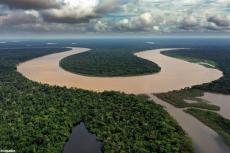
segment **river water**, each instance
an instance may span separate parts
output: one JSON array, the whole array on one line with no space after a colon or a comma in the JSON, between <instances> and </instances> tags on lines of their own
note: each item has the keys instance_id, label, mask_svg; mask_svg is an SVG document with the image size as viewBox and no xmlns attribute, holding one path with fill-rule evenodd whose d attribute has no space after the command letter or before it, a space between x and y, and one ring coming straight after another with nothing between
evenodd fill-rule
<instances>
[{"instance_id":1,"label":"river water","mask_svg":"<svg viewBox=\"0 0 230 153\"><path fill-rule=\"evenodd\" d=\"M72 131L71 135L68 141L65 145L62 153L102 153L101 151L102 143L96 140L96 136L95 135L90 133L86 128L84 124L85 123L80 123L80 124L73 128Z\"/></svg>"},{"instance_id":2,"label":"river water","mask_svg":"<svg viewBox=\"0 0 230 153\"><path fill-rule=\"evenodd\" d=\"M216 105L220 107L220 111L217 111L217 113L218 113L222 116L230 120L230 95L215 94L213 93L205 93L203 97L198 97L205 100L206 100L212 104Z\"/></svg>"},{"instance_id":3,"label":"river water","mask_svg":"<svg viewBox=\"0 0 230 153\"><path fill-rule=\"evenodd\" d=\"M209 82L216 80L222 76L222 72L218 70L210 68L205 67L200 65L188 62L163 55L159 52L163 51L172 50L174 49L158 49L147 51L139 52L134 55L156 63L161 67L161 71L159 73L155 74L139 76L123 77L92 77L75 74L66 71L59 67L59 61L64 58L71 55L80 53L90 50L85 48L73 48L73 50L65 52L48 55L25 62L18 65L17 70L29 79L35 81L52 85L81 88L84 89L98 91L111 90L137 94L148 93L154 93L165 92L173 90L177 90L182 88Z\"/></svg>"},{"instance_id":4,"label":"river water","mask_svg":"<svg viewBox=\"0 0 230 153\"><path fill-rule=\"evenodd\" d=\"M163 106L169 113L173 118L175 118L178 123L183 129L192 139L196 153L230 153L230 149L228 145L225 143L224 139L220 136L214 131L192 116L184 112L183 109L177 108L176 108L170 104L150 94L150 99L154 101L154 102Z\"/></svg>"}]
</instances>

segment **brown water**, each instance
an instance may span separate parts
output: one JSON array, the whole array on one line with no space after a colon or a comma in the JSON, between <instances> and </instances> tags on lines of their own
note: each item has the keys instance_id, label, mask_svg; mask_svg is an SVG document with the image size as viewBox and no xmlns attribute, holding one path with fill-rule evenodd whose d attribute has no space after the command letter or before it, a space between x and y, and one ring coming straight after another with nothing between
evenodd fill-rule
<instances>
[{"instance_id":1,"label":"brown water","mask_svg":"<svg viewBox=\"0 0 230 153\"><path fill-rule=\"evenodd\" d=\"M217 113L218 113L222 116L228 119L230 119L230 95L215 94L211 93L205 93L203 97L200 97L203 99L208 101L212 104L216 105L220 107L220 111L217 111Z\"/></svg>"},{"instance_id":2,"label":"brown water","mask_svg":"<svg viewBox=\"0 0 230 153\"><path fill-rule=\"evenodd\" d=\"M176 108L168 103L150 94L150 99L154 101L154 102L163 106L169 113L172 117L176 119L176 120L179 124L192 139L196 153L230 153L230 149L226 144L221 136L220 136L214 131L192 116L184 112L183 109L177 108Z\"/></svg>"},{"instance_id":3,"label":"brown water","mask_svg":"<svg viewBox=\"0 0 230 153\"><path fill-rule=\"evenodd\" d=\"M17 68L18 72L22 73L26 77L31 80L52 85L53 85L82 88L83 89L98 91L111 90L137 94L144 93L154 93L165 92L191 86L209 82L217 79L221 77L223 73L218 70L209 68L196 64L177 59L160 54L161 51L174 50L172 49L158 49L136 53L135 55L141 58L143 58L156 63L161 67L161 72L154 74L141 76L123 77L89 77L71 73L66 71L59 67L59 61L64 58L71 55L80 53L90 50L85 48L73 48L73 50L65 52L53 54L34 59L20 64Z\"/></svg>"}]
</instances>

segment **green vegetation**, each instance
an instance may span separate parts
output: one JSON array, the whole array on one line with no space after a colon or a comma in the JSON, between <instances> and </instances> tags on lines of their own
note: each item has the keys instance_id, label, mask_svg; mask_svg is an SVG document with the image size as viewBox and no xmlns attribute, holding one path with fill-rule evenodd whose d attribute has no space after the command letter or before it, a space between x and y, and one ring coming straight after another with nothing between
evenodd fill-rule
<instances>
[{"instance_id":1,"label":"green vegetation","mask_svg":"<svg viewBox=\"0 0 230 153\"><path fill-rule=\"evenodd\" d=\"M182 108L189 107L193 107L205 109L214 110L218 110L220 109L218 106L209 104L205 101L196 97L201 97L204 95L203 91L195 89L186 88L179 91L171 91L167 93L164 93L156 94L156 96L165 101L177 107ZM186 100L190 100L194 101L194 103L190 103L186 102Z\"/></svg>"},{"instance_id":2,"label":"green vegetation","mask_svg":"<svg viewBox=\"0 0 230 153\"><path fill-rule=\"evenodd\" d=\"M195 109L191 108L191 109L186 110L186 112L192 115L214 130L224 138L228 144L229 146L230 144L230 120L224 118L218 114L214 112L201 110L197 109Z\"/></svg>"},{"instance_id":3,"label":"green vegetation","mask_svg":"<svg viewBox=\"0 0 230 153\"><path fill-rule=\"evenodd\" d=\"M67 50L63 48L34 48L31 52L31 48L25 49L0 49L0 118L1 122L0 131L0 149L13 149L20 153L60 153L65 143L68 139L71 130L73 126L82 121L91 132L95 133L98 139L103 142L103 152L107 153L112 152L136 152L147 153L151 152L164 153L189 153L193 152L191 141L185 134L175 121L168 114L162 107L144 99L140 96L128 95L116 92L110 92L98 93L77 89L70 89L59 87L52 87L27 80L23 76L16 72L16 65L21 62L36 57L55 52Z\"/></svg>"},{"instance_id":4,"label":"green vegetation","mask_svg":"<svg viewBox=\"0 0 230 153\"><path fill-rule=\"evenodd\" d=\"M133 53L135 52L131 49L123 48L101 48L97 49L93 49L92 51L86 52L80 54L74 55L67 57L62 60L61 59L60 66L62 67L66 70L75 73L92 76L124 76L141 75L155 73L160 71L160 67L156 64L155 63L136 57Z\"/></svg>"}]
</instances>

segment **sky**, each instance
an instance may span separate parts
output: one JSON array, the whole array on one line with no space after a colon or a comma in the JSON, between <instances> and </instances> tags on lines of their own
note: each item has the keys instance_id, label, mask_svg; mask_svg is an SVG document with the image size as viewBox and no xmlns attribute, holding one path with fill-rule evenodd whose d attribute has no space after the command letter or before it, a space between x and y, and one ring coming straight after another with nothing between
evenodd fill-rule
<instances>
[{"instance_id":1,"label":"sky","mask_svg":"<svg viewBox=\"0 0 230 153\"><path fill-rule=\"evenodd\" d=\"M74 35L114 35L118 34L123 35L148 35L171 34L197 34L201 35L210 34L221 34L230 35L230 0L0 0L0 37L11 36L45 35Z\"/></svg>"}]
</instances>

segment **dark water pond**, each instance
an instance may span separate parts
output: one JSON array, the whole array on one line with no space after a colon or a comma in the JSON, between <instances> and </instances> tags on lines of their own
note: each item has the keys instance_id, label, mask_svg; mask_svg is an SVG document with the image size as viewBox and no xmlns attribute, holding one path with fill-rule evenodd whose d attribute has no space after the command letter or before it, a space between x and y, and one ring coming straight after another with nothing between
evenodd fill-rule
<instances>
[{"instance_id":1,"label":"dark water pond","mask_svg":"<svg viewBox=\"0 0 230 153\"><path fill-rule=\"evenodd\" d=\"M102 153L101 151L102 143L96 140L96 136L95 135L90 133L86 128L84 124L85 123L81 123L72 129L72 133L68 141L65 145L62 153Z\"/></svg>"}]
</instances>

